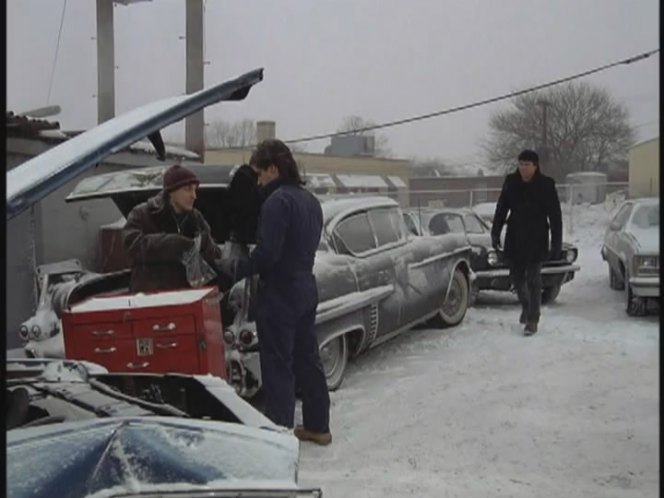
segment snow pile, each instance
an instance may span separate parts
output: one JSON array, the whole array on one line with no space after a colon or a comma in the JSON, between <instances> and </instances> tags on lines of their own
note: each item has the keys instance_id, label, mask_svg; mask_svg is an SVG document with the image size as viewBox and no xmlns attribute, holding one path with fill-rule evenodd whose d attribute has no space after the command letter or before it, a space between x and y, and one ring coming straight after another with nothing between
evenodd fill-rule
<instances>
[{"instance_id":1,"label":"snow pile","mask_svg":"<svg viewBox=\"0 0 664 498\"><path fill-rule=\"evenodd\" d=\"M614 210L601 205L575 206L572 212L574 224L566 239L579 245L581 271L564 287L554 305L543 307L539 333L529 339L522 336L515 296L508 293L481 294L476 308L471 308L461 326L447 330L423 329L410 331L354 360L349 367L342 387L331 395L331 429L334 440L330 447L301 444L300 485L322 486L326 498L429 496L472 498L480 496L548 497L583 496L625 498L659 496L659 315L634 318L625 315L624 292L609 290L607 266L600 256L601 241Z\"/></svg>"}]
</instances>

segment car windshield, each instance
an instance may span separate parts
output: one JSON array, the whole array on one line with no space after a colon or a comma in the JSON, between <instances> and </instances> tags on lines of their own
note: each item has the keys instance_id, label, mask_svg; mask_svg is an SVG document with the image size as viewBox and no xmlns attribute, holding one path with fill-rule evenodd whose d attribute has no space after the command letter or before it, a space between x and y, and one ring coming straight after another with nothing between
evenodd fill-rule
<instances>
[{"instance_id":1,"label":"car windshield","mask_svg":"<svg viewBox=\"0 0 664 498\"><path fill-rule=\"evenodd\" d=\"M643 205L638 207L633 214L632 221L633 225L640 228L659 228L660 214L658 205L652 204L654 205Z\"/></svg>"}]
</instances>

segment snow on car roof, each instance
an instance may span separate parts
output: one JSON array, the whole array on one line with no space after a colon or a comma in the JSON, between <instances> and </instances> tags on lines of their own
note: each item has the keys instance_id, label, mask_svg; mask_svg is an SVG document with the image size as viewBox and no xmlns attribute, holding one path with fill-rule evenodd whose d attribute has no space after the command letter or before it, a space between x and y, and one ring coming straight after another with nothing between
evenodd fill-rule
<instances>
[{"instance_id":1,"label":"snow on car roof","mask_svg":"<svg viewBox=\"0 0 664 498\"><path fill-rule=\"evenodd\" d=\"M382 196L366 196L356 195L340 198L329 198L325 196L320 196L319 198L323 212L324 219L328 221L342 212L382 207L398 207L399 205L396 201L388 197Z\"/></svg>"},{"instance_id":2,"label":"snow on car roof","mask_svg":"<svg viewBox=\"0 0 664 498\"><path fill-rule=\"evenodd\" d=\"M377 175L361 175L353 174L355 175L337 174L336 176L343 186L349 188L382 188L386 189L389 187L383 178Z\"/></svg>"}]
</instances>

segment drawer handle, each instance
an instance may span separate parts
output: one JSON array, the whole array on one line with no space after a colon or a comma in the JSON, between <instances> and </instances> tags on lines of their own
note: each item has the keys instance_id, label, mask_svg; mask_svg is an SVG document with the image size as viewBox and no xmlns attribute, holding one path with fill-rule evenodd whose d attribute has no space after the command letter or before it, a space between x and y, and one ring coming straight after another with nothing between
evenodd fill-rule
<instances>
[{"instance_id":1,"label":"drawer handle","mask_svg":"<svg viewBox=\"0 0 664 498\"><path fill-rule=\"evenodd\" d=\"M158 324L153 325L152 330L157 332L162 331L171 331L176 329L176 324L173 322L171 322L166 325L163 326Z\"/></svg>"},{"instance_id":2,"label":"drawer handle","mask_svg":"<svg viewBox=\"0 0 664 498\"><path fill-rule=\"evenodd\" d=\"M171 342L169 343L157 343L156 346L157 348L162 349L170 349L179 347L177 342Z\"/></svg>"},{"instance_id":3,"label":"drawer handle","mask_svg":"<svg viewBox=\"0 0 664 498\"><path fill-rule=\"evenodd\" d=\"M93 330L91 333L92 335L97 336L109 336L114 334L114 330L110 329L112 330L101 331L97 330Z\"/></svg>"},{"instance_id":4,"label":"drawer handle","mask_svg":"<svg viewBox=\"0 0 664 498\"><path fill-rule=\"evenodd\" d=\"M149 366L149 362L142 362L144 363L137 364L133 363L129 363L127 364L127 368L134 369L140 369L145 368Z\"/></svg>"},{"instance_id":5,"label":"drawer handle","mask_svg":"<svg viewBox=\"0 0 664 498\"><path fill-rule=\"evenodd\" d=\"M94 349L94 353L102 354L106 354L115 352L117 347L101 348L98 347Z\"/></svg>"}]
</instances>

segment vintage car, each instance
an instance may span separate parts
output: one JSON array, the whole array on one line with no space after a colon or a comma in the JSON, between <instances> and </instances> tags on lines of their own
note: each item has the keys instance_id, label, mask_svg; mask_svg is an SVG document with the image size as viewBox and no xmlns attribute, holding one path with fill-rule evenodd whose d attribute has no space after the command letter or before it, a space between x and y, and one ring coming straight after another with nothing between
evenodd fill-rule
<instances>
[{"instance_id":1,"label":"vintage car","mask_svg":"<svg viewBox=\"0 0 664 498\"><path fill-rule=\"evenodd\" d=\"M345 198L321 198L325 226L314 266L319 292L317 331L329 389L337 389L342 382L348 359L419 323L429 320L441 326L452 326L462 322L468 305L470 282L470 247L464 235L450 234L443 237L412 237L407 233L398 203L390 198L349 196ZM128 291L129 269L119 270L106 274L87 273L70 261L50 266L50 287L43 287L47 297L35 316L26 321L21 331L27 349L33 355L46 349L40 345L40 339L59 346L59 315L63 309L95 295L120 293ZM237 283L221 301L228 379L244 397L252 397L261 386L257 338L251 312L251 281ZM124 217L137 204L160 191L163 166L103 174L83 179L66 199L71 202L110 197ZM196 204L210 223L213 236L221 246L228 238L227 218L221 215L236 166L191 165L201 180ZM116 236L121 238L121 225L117 225ZM125 254L114 259L128 261ZM122 244L109 244L121 251ZM51 317L47 322L37 317Z\"/></svg>"},{"instance_id":2,"label":"vintage car","mask_svg":"<svg viewBox=\"0 0 664 498\"><path fill-rule=\"evenodd\" d=\"M490 227L483 218L471 209L439 208L425 208L421 209L409 209L404 212L404 219L410 233L435 236L451 233L465 234L472 248L471 266L475 276L472 292L472 302L476 299L479 292L485 290L512 291L508 268L502 259L502 255L493 249L491 243ZM562 285L572 280L576 271L581 268L574 263L578 257L578 250L573 244L563 243L563 252L561 261L545 261L542 268L543 289L542 294L542 302L546 304L554 301L558 295Z\"/></svg>"},{"instance_id":3,"label":"vintage car","mask_svg":"<svg viewBox=\"0 0 664 498\"><path fill-rule=\"evenodd\" d=\"M648 299L658 299L660 295L659 284L659 236L660 206L659 197L627 200L618 210L606 231L601 251L602 257L608 264L609 276L609 284L612 289L625 291L626 310L629 315L641 315L646 313Z\"/></svg>"},{"instance_id":4,"label":"vintage car","mask_svg":"<svg viewBox=\"0 0 664 498\"><path fill-rule=\"evenodd\" d=\"M162 375L139 373L109 373L103 367L91 363L63 360L15 359L6 362L7 495L16 498L43 498L55 496L81 497L198 496L215 497L228 496L321 497L321 489L305 489L297 485L299 442L288 430L277 426L236 394L233 388L221 379L212 376Z\"/></svg>"},{"instance_id":5,"label":"vintage car","mask_svg":"<svg viewBox=\"0 0 664 498\"><path fill-rule=\"evenodd\" d=\"M471 281L470 248L465 238L457 233L441 237L413 237L407 232L398 203L387 197L351 197L321 199L324 219L324 229L314 266L319 293L316 326L322 361L329 389L334 390L341 386L348 360L414 326L427 321L436 326L455 326L463 320L468 306ZM246 282L232 290L230 300L241 304L231 325L224 329L230 380L244 396L251 396L260 386L260 370L255 327L247 300L240 297L250 283Z\"/></svg>"}]
</instances>

